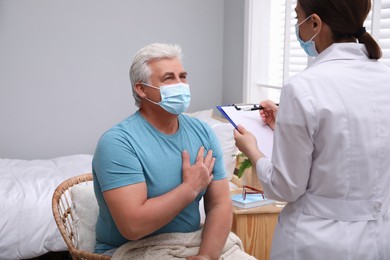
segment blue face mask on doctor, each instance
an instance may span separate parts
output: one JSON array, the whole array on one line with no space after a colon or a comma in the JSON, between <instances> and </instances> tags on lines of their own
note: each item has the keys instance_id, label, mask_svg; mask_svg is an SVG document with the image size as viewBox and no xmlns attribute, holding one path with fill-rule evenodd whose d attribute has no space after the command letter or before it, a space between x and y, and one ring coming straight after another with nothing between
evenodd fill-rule
<instances>
[{"instance_id":1,"label":"blue face mask on doctor","mask_svg":"<svg viewBox=\"0 0 390 260\"><path fill-rule=\"evenodd\" d=\"M301 46L308 56L314 57L318 55L318 51L316 50L315 43L313 40L318 34L318 32L309 40L305 42L300 38L299 33L299 26L301 25L309 19L312 15L310 15L304 20L300 23L299 24L295 24L295 28L297 39L299 42Z\"/></svg>"},{"instance_id":2,"label":"blue face mask on doctor","mask_svg":"<svg viewBox=\"0 0 390 260\"><path fill-rule=\"evenodd\" d=\"M158 105L168 112L172 114L180 114L186 111L190 103L191 98L190 93L189 85L181 82L178 83L160 86L159 88L145 83L141 83L144 85L156 89L160 89L161 101L159 102L155 102L145 97L145 99L154 104Z\"/></svg>"}]
</instances>

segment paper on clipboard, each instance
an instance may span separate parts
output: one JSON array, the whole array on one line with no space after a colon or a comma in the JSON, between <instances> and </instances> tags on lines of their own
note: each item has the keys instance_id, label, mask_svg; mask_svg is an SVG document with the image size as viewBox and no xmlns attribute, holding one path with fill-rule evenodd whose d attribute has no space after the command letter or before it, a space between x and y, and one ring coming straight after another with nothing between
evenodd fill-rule
<instances>
[{"instance_id":1,"label":"paper on clipboard","mask_svg":"<svg viewBox=\"0 0 390 260\"><path fill-rule=\"evenodd\" d=\"M243 126L255 136L257 141L257 145L262 153L268 158L272 158L273 138L273 131L268 125L264 124L260 117L258 110L250 111L237 110L234 106L217 106L217 108L221 113L235 128L239 125Z\"/></svg>"}]
</instances>

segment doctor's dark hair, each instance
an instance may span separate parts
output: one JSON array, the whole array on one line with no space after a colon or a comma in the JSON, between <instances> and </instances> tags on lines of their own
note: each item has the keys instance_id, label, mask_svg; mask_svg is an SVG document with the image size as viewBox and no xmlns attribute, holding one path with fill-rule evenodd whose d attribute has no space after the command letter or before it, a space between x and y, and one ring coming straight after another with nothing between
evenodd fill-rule
<instances>
[{"instance_id":1,"label":"doctor's dark hair","mask_svg":"<svg viewBox=\"0 0 390 260\"><path fill-rule=\"evenodd\" d=\"M152 43L140 49L135 55L132 64L130 68L129 74L132 87L132 93L135 100L135 104L138 108L140 105L140 98L138 94L135 90L135 86L137 82L142 82L150 84L149 79L151 75L151 71L149 67L149 61L162 59L167 58L176 58L181 61L182 58L181 49L178 45L174 45L161 43Z\"/></svg>"},{"instance_id":2,"label":"doctor's dark hair","mask_svg":"<svg viewBox=\"0 0 390 260\"><path fill-rule=\"evenodd\" d=\"M321 19L325 23L329 26L333 34L335 42L338 42L342 40L346 40L352 42L356 42L356 38L361 43L365 45L370 59L379 59L382 55L382 51L378 44L369 33L365 31L363 24L371 8L371 0L298 0L298 2L305 13L308 16L312 14L317 14Z\"/></svg>"}]
</instances>

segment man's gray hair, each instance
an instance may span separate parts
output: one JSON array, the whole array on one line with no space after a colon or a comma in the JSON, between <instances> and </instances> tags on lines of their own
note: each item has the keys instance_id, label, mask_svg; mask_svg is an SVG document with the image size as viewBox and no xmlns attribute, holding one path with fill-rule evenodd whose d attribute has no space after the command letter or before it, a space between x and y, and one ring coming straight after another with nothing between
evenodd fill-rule
<instances>
[{"instance_id":1,"label":"man's gray hair","mask_svg":"<svg viewBox=\"0 0 390 260\"><path fill-rule=\"evenodd\" d=\"M135 89L135 84L138 82L144 82L150 84L149 79L151 71L148 65L149 61L162 59L167 58L176 58L180 60L182 59L181 48L177 45L158 43L153 43L140 49L136 54L131 65L129 74L132 87L133 95L135 100L135 104L138 108L140 105L140 98Z\"/></svg>"}]
</instances>

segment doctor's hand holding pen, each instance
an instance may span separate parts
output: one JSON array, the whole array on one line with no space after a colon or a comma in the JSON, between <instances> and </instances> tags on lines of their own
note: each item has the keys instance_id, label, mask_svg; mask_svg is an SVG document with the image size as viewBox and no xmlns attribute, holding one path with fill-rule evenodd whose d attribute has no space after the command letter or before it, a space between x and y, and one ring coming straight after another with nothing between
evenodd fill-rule
<instances>
[{"instance_id":1,"label":"doctor's hand holding pen","mask_svg":"<svg viewBox=\"0 0 390 260\"><path fill-rule=\"evenodd\" d=\"M235 144L240 151L246 155L253 165L256 165L256 162L261 158L265 156L259 149L257 145L257 141L255 136L241 125L238 125L236 130L235 128L234 133ZM266 100L261 102L257 109L259 109L261 118L265 124L269 125L271 129L275 129L275 122L278 109L278 104L270 100Z\"/></svg>"},{"instance_id":2,"label":"doctor's hand holding pen","mask_svg":"<svg viewBox=\"0 0 390 260\"><path fill-rule=\"evenodd\" d=\"M270 128L274 130L275 126L275 122L278 109L278 104L270 100L265 100L260 103L260 105L262 108L260 111L260 115L264 123L270 126Z\"/></svg>"}]
</instances>

